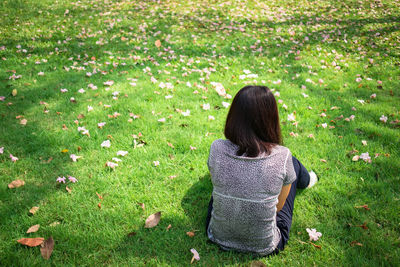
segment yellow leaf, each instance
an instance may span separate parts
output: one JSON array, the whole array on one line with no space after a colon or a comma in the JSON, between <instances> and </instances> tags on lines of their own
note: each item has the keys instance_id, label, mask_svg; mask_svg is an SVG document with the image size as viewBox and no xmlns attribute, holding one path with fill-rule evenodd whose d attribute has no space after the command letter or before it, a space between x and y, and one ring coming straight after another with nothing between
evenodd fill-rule
<instances>
[{"instance_id":1,"label":"yellow leaf","mask_svg":"<svg viewBox=\"0 0 400 267\"><path fill-rule=\"evenodd\" d=\"M17 179L19 180L12 181L9 185L8 183L8 188L12 189L13 188L17 188L21 186L25 185L25 182L21 180Z\"/></svg>"},{"instance_id":2,"label":"yellow leaf","mask_svg":"<svg viewBox=\"0 0 400 267\"><path fill-rule=\"evenodd\" d=\"M18 92L17 89L13 89L12 92L12 96L16 96Z\"/></svg>"},{"instance_id":3,"label":"yellow leaf","mask_svg":"<svg viewBox=\"0 0 400 267\"><path fill-rule=\"evenodd\" d=\"M29 228L26 233L33 233L38 231L40 227L40 225L38 224L36 225L34 225Z\"/></svg>"},{"instance_id":4,"label":"yellow leaf","mask_svg":"<svg viewBox=\"0 0 400 267\"><path fill-rule=\"evenodd\" d=\"M62 153L66 153L70 150L67 149L64 149L60 152Z\"/></svg>"},{"instance_id":5,"label":"yellow leaf","mask_svg":"<svg viewBox=\"0 0 400 267\"><path fill-rule=\"evenodd\" d=\"M44 238L39 237L37 238L23 238L18 240L17 242L23 245L25 245L31 247L35 247L40 245L44 242Z\"/></svg>"},{"instance_id":6,"label":"yellow leaf","mask_svg":"<svg viewBox=\"0 0 400 267\"><path fill-rule=\"evenodd\" d=\"M28 211L32 214L32 215L36 213L39 209L39 207L35 206L33 207Z\"/></svg>"}]
</instances>

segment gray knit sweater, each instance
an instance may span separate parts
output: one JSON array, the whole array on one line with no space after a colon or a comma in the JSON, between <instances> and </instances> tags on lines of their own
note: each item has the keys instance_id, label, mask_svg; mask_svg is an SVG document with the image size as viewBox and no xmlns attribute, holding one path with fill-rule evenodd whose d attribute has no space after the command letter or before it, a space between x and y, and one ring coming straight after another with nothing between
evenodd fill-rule
<instances>
[{"instance_id":1,"label":"gray knit sweater","mask_svg":"<svg viewBox=\"0 0 400 267\"><path fill-rule=\"evenodd\" d=\"M254 158L235 155L239 147L228 140L219 139L212 143L208 160L208 165L213 185L213 209L210 223L208 229L208 237L223 248L246 252L252 252L262 255L267 255L275 249L280 240L280 232L276 225L276 205L283 185L291 184L296 178L291 153L288 148L281 146L275 146L269 155L264 154Z\"/></svg>"}]
</instances>

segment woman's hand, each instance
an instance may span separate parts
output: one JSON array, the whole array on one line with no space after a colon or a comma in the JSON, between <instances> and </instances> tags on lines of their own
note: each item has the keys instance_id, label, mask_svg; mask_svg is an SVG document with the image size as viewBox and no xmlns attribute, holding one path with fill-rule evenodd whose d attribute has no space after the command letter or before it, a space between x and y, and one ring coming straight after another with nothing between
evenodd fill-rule
<instances>
[{"instance_id":1,"label":"woman's hand","mask_svg":"<svg viewBox=\"0 0 400 267\"><path fill-rule=\"evenodd\" d=\"M279 196L278 197L277 212L279 212L283 207L285 203L287 197L290 191L291 185L290 183L289 185L287 185L283 186Z\"/></svg>"}]
</instances>

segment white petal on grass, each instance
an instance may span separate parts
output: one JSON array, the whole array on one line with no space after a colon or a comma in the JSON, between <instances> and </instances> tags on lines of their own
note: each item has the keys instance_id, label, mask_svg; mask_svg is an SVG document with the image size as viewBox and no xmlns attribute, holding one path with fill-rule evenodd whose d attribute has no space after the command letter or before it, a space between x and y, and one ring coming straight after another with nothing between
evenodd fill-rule
<instances>
[{"instance_id":1,"label":"white petal on grass","mask_svg":"<svg viewBox=\"0 0 400 267\"><path fill-rule=\"evenodd\" d=\"M210 104L208 103L202 105L203 110L210 110Z\"/></svg>"},{"instance_id":2,"label":"white petal on grass","mask_svg":"<svg viewBox=\"0 0 400 267\"><path fill-rule=\"evenodd\" d=\"M306 229L307 233L308 232L310 239L310 241L317 241L319 238L320 237L322 236L322 233L316 231L316 229L312 228L313 229L307 228Z\"/></svg>"},{"instance_id":3,"label":"white petal on grass","mask_svg":"<svg viewBox=\"0 0 400 267\"><path fill-rule=\"evenodd\" d=\"M296 119L294 114L292 112L290 115L289 113L287 119L290 121L295 121Z\"/></svg>"},{"instance_id":4,"label":"white petal on grass","mask_svg":"<svg viewBox=\"0 0 400 267\"><path fill-rule=\"evenodd\" d=\"M191 262L192 264L194 260L195 260L199 261L200 259L199 253L193 248L190 250L193 255Z\"/></svg>"},{"instance_id":5,"label":"white petal on grass","mask_svg":"<svg viewBox=\"0 0 400 267\"><path fill-rule=\"evenodd\" d=\"M101 147L105 147L109 148L111 145L111 144L110 140L105 140L107 141L103 141L101 145Z\"/></svg>"},{"instance_id":6,"label":"white petal on grass","mask_svg":"<svg viewBox=\"0 0 400 267\"><path fill-rule=\"evenodd\" d=\"M186 117L186 116L190 116L190 110L187 109L186 111L182 111L181 114Z\"/></svg>"},{"instance_id":7,"label":"white petal on grass","mask_svg":"<svg viewBox=\"0 0 400 267\"><path fill-rule=\"evenodd\" d=\"M223 107L228 108L230 105L230 103L226 102L222 102Z\"/></svg>"}]
</instances>

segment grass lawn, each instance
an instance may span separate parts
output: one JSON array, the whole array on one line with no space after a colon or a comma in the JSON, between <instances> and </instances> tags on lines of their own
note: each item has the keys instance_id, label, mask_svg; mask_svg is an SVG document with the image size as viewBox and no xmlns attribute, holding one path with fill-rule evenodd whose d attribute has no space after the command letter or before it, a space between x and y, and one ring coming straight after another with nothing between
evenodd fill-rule
<instances>
[{"instance_id":1,"label":"grass lawn","mask_svg":"<svg viewBox=\"0 0 400 267\"><path fill-rule=\"evenodd\" d=\"M189 266L192 258L191 247L199 251L200 259L193 265L216 266L248 266L255 260L271 266L398 266L400 262L400 145L400 0L360 1L303 0L231 1L98 1L3 0L0 6L0 266L116 265L127 266ZM321 180L315 187L298 193L289 243L283 252L271 258L254 258L250 255L223 251L207 241L204 226L212 186L206 164L210 143L221 137L231 97L246 84L263 84L274 90L279 105L284 143L307 168L315 170ZM25 247L16 241L24 237L54 238L54 250L49 260L42 259L39 247ZM158 225L150 229L144 228L146 217L160 211L162 216ZM306 228L314 228L323 234L319 240L310 243ZM7 185L18 179L25 181L25 186L11 189ZM38 232L26 233L27 228L40 224ZM40 207L34 215L28 211L33 207ZM66 177L65 184L56 181L58 177ZM68 180L69 175L76 178L76 184ZM117 151L128 151L124 157Z\"/></svg>"}]
</instances>

